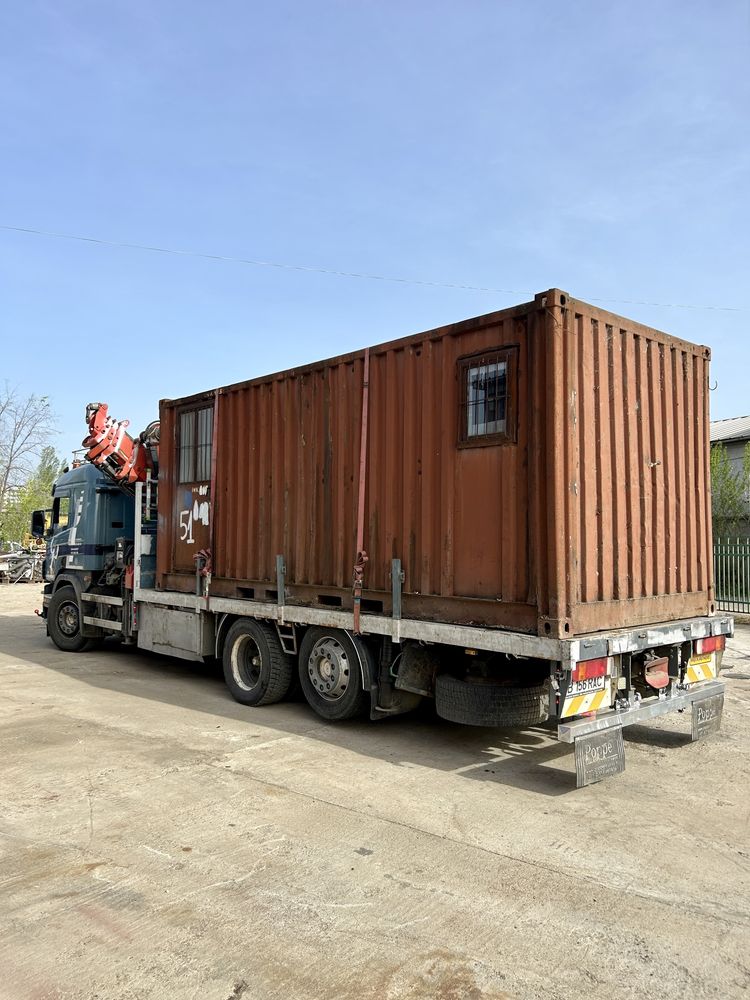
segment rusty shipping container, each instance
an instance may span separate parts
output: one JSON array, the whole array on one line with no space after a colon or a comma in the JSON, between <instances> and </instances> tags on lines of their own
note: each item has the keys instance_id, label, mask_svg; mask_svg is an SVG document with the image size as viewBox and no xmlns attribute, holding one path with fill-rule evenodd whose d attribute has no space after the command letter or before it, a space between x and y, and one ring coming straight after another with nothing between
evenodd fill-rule
<instances>
[{"instance_id":1,"label":"rusty shipping container","mask_svg":"<svg viewBox=\"0 0 750 1000\"><path fill-rule=\"evenodd\" d=\"M362 525L362 611L392 614L391 560L401 559L403 575L402 617L505 628L546 636L562 637L713 612L709 467L708 350L594 307L553 288L527 303L333 359L162 404L157 585L164 590L195 591L196 553L211 555L210 594L277 602L277 555L284 556L287 604L352 609L360 517Z\"/></svg>"}]
</instances>

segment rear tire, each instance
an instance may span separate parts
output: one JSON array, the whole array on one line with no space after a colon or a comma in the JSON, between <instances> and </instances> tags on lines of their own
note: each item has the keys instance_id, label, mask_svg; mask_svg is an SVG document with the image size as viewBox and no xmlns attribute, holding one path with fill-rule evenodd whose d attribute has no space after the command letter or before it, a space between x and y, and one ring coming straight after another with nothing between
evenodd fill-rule
<instances>
[{"instance_id":1,"label":"rear tire","mask_svg":"<svg viewBox=\"0 0 750 1000\"><path fill-rule=\"evenodd\" d=\"M49 634L55 644L60 650L68 652L82 652L92 648L96 645L96 641L81 635L82 613L74 588L70 586L64 586L57 589L51 597L47 613L47 624Z\"/></svg>"},{"instance_id":2,"label":"rear tire","mask_svg":"<svg viewBox=\"0 0 750 1000\"><path fill-rule=\"evenodd\" d=\"M225 681L234 699L244 705L259 706L276 703L286 696L293 678L294 669L292 660L283 651L275 629L269 624L251 619L239 619L230 628L223 648L223 665Z\"/></svg>"},{"instance_id":3,"label":"rear tire","mask_svg":"<svg viewBox=\"0 0 750 1000\"><path fill-rule=\"evenodd\" d=\"M548 686L546 682L525 687L512 687L481 680L471 682L457 678L449 674L439 674L435 683L435 707L438 714L446 720L462 724L486 727L521 727L539 724L548 718Z\"/></svg>"},{"instance_id":4,"label":"rear tire","mask_svg":"<svg viewBox=\"0 0 750 1000\"><path fill-rule=\"evenodd\" d=\"M365 689L362 678L363 664L366 677L370 675L370 653L363 641L342 630L311 627L305 633L300 647L299 660L299 680L305 699L317 714L328 721L340 721L358 716L364 713L369 703L369 692Z\"/></svg>"}]
</instances>

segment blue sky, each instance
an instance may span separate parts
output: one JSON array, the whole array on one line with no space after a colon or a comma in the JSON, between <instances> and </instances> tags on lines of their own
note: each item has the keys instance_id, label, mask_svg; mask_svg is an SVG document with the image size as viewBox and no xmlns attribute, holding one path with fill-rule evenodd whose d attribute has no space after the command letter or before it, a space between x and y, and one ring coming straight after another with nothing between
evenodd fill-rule
<instances>
[{"instance_id":1,"label":"blue sky","mask_svg":"<svg viewBox=\"0 0 750 1000\"><path fill-rule=\"evenodd\" d=\"M509 289L507 294L352 279L100 246L0 231L0 378L52 398L61 428L57 448L65 453L81 442L85 403L100 398L138 430L157 414L158 400L244 379L511 305L552 286L713 348L713 417L750 413L750 298L748 257L750 142L750 8L746 0L703 2L354 2L75 2L26 2L0 9L0 224L317 267ZM739 311L663 308L618 300L735 307Z\"/></svg>"}]
</instances>

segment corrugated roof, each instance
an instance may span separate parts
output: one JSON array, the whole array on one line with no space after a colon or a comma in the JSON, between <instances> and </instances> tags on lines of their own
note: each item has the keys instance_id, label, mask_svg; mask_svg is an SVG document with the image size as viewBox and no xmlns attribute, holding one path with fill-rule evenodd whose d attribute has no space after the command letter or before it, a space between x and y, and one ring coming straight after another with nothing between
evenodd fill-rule
<instances>
[{"instance_id":1,"label":"corrugated roof","mask_svg":"<svg viewBox=\"0 0 750 1000\"><path fill-rule=\"evenodd\" d=\"M750 439L750 415L719 420L710 423L710 438L711 442L737 440Z\"/></svg>"}]
</instances>

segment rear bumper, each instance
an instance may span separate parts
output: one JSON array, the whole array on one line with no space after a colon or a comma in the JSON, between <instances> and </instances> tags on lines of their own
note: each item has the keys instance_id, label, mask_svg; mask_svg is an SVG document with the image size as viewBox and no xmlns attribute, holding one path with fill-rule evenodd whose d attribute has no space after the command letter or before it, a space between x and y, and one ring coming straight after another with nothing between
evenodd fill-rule
<instances>
[{"instance_id":1,"label":"rear bumper","mask_svg":"<svg viewBox=\"0 0 750 1000\"><path fill-rule=\"evenodd\" d=\"M722 681L714 680L693 685L688 689L676 690L673 694L660 698L653 698L639 703L635 706L620 710L612 710L593 717L581 717L568 721L563 721L558 724L558 739L562 742L573 743L577 738L610 729L644 722L674 712L681 712L695 703L710 697L724 694L725 686Z\"/></svg>"},{"instance_id":2,"label":"rear bumper","mask_svg":"<svg viewBox=\"0 0 750 1000\"><path fill-rule=\"evenodd\" d=\"M630 653L665 645L678 644L687 641L719 635L731 637L734 633L734 621L731 615L722 613L710 616L705 616L665 623L582 636L569 642L569 661L587 660L599 657Z\"/></svg>"}]
</instances>

